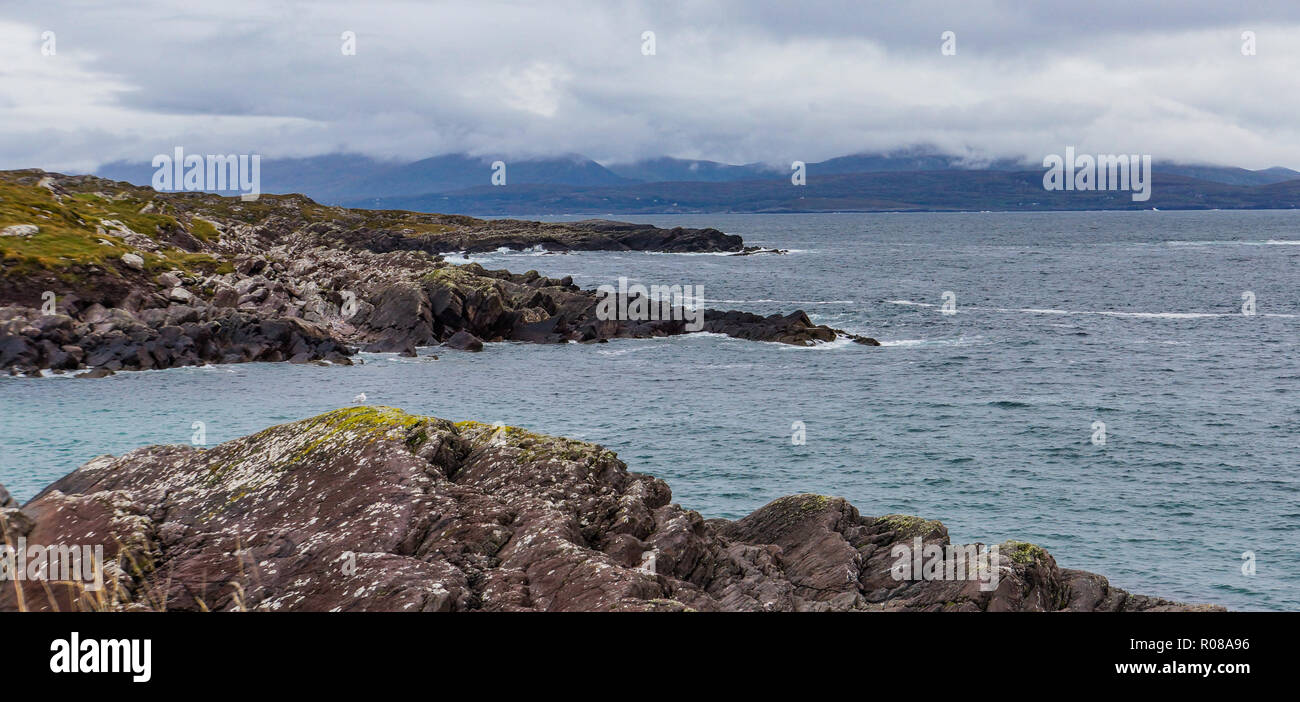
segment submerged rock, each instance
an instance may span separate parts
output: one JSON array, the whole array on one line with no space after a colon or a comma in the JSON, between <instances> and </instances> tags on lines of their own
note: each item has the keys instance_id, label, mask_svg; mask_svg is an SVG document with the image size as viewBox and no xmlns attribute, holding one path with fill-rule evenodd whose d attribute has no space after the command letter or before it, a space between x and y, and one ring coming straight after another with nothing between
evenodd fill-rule
<instances>
[{"instance_id":1,"label":"submerged rock","mask_svg":"<svg viewBox=\"0 0 1300 702\"><path fill-rule=\"evenodd\" d=\"M115 374L113 371L103 367L99 367L88 371L76 374L74 377L78 378L91 379L106 377Z\"/></svg>"},{"instance_id":2,"label":"submerged rock","mask_svg":"<svg viewBox=\"0 0 1300 702\"><path fill-rule=\"evenodd\" d=\"M844 499L808 494L780 498L739 521L709 520L674 503L664 481L629 471L615 454L597 445L505 427L416 416L385 407L353 407L272 428L204 450L187 445L155 446L93 460L49 487L19 510L8 508L10 537L41 544L104 544L106 590L85 599L73 588L21 583L26 609L51 610L50 592L59 609L506 611L647 610L856 611L1117 611L1211 609L1126 593L1097 575L1059 568L1045 549L1008 541L991 563L997 586L986 591L977 580L897 580L891 573L895 548L920 544L940 547L950 542L942 523L904 516L864 517ZM0 587L0 609L17 609L14 589Z\"/></svg>"},{"instance_id":3,"label":"submerged rock","mask_svg":"<svg viewBox=\"0 0 1300 702\"><path fill-rule=\"evenodd\" d=\"M715 312L707 310L704 316L704 330L750 340L775 342L806 346L833 341L840 335L838 331L822 325L814 325L805 313L801 310L788 315L773 314L767 317L740 311Z\"/></svg>"},{"instance_id":4,"label":"submerged rock","mask_svg":"<svg viewBox=\"0 0 1300 702\"><path fill-rule=\"evenodd\" d=\"M482 351L483 347L483 342L472 334L463 330L457 332L444 343L445 346L452 349L469 351L474 352Z\"/></svg>"}]
</instances>

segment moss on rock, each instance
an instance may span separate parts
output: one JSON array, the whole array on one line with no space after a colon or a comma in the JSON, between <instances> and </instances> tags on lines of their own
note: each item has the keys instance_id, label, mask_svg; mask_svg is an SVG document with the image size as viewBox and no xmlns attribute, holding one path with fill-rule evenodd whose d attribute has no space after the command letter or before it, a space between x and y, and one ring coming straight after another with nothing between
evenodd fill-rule
<instances>
[{"instance_id":1,"label":"moss on rock","mask_svg":"<svg viewBox=\"0 0 1300 702\"><path fill-rule=\"evenodd\" d=\"M890 514L878 518L875 523L886 527L896 532L901 536L927 536L943 528L942 523L936 520L927 520L916 516L900 514Z\"/></svg>"},{"instance_id":2,"label":"moss on rock","mask_svg":"<svg viewBox=\"0 0 1300 702\"><path fill-rule=\"evenodd\" d=\"M1013 540L1008 540L999 546L1001 554L1006 554L1014 564L1027 565L1046 559L1047 551L1041 547L1031 543Z\"/></svg>"}]
</instances>

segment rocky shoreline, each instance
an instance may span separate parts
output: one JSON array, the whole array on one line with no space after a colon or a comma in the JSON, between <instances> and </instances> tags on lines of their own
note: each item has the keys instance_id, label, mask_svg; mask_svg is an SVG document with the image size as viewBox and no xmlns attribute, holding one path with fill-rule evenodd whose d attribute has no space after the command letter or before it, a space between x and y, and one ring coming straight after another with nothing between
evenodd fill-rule
<instances>
[{"instance_id":1,"label":"rocky shoreline","mask_svg":"<svg viewBox=\"0 0 1300 702\"><path fill-rule=\"evenodd\" d=\"M357 349L415 355L417 347L443 344L474 351L485 341L596 342L615 338L663 336L687 333L682 320L640 321L598 320L596 291L579 289L571 280L447 263L440 254L544 247L550 251L615 250L752 254L741 238L712 229L665 228L600 220L569 223L542 223L322 206L300 195L265 195L253 202L198 193L165 193L104 179L27 170L0 172L0 223L18 222L0 229L0 370L17 375L80 370L92 378L119 371L217 363L277 361L348 364ZM876 341L812 323L803 311L764 317L743 312L705 310L703 331L762 341L811 346L844 336L872 346Z\"/></svg>"},{"instance_id":2,"label":"rocky shoreline","mask_svg":"<svg viewBox=\"0 0 1300 702\"><path fill-rule=\"evenodd\" d=\"M1213 611L1222 607L1183 604L1113 588L1104 576L1060 567L1044 549L1021 541L1002 542L989 564L996 579L898 578L893 571L899 546L949 547L948 531L940 522L902 515L866 517L841 498L804 494L777 499L741 520L708 519L675 503L664 481L632 472L613 453L597 445L505 427L411 415L386 407L352 407L269 429L204 450L187 445L155 446L91 460L19 508L0 487L0 514L8 543L104 545L103 588L93 593L72 585L17 580L0 588L0 610L511 611Z\"/></svg>"}]
</instances>

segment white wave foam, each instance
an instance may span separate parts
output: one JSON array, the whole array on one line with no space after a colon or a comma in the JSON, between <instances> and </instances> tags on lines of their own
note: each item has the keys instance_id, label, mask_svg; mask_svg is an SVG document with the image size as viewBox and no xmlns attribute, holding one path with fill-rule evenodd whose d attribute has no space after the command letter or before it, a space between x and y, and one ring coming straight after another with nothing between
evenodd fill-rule
<instances>
[{"instance_id":1,"label":"white wave foam","mask_svg":"<svg viewBox=\"0 0 1300 702\"><path fill-rule=\"evenodd\" d=\"M600 355L609 356L621 356L653 348L649 346L635 346L616 350L607 350L603 349L596 352Z\"/></svg>"},{"instance_id":2,"label":"white wave foam","mask_svg":"<svg viewBox=\"0 0 1300 702\"><path fill-rule=\"evenodd\" d=\"M1005 308L973 306L958 307L958 311L987 311L991 312L1059 315L1088 315L1135 318L1172 319L1190 319L1232 317L1244 316L1237 312L1225 313L1191 312L1134 312L1110 311L1069 310L1050 308ZM932 308L938 305L905 300L887 300L888 304L928 307ZM1259 313L1258 317L1295 318L1300 315L1280 313Z\"/></svg>"},{"instance_id":3,"label":"white wave foam","mask_svg":"<svg viewBox=\"0 0 1300 702\"><path fill-rule=\"evenodd\" d=\"M442 254L444 260L449 263L457 265L464 265L473 262L478 262L479 259L474 259L472 260L466 256L464 252L457 252Z\"/></svg>"},{"instance_id":4,"label":"white wave foam","mask_svg":"<svg viewBox=\"0 0 1300 702\"><path fill-rule=\"evenodd\" d=\"M1104 316L1164 319L1190 319L1224 317L1238 316L1237 314L1221 313L1189 313L1167 312L1129 312L1107 311L1098 311L1096 312L1079 312L1075 314L1092 314Z\"/></svg>"},{"instance_id":5,"label":"white wave foam","mask_svg":"<svg viewBox=\"0 0 1300 702\"><path fill-rule=\"evenodd\" d=\"M499 247L494 252L469 254L463 251L446 253L441 254L444 260L455 265L464 265L470 263L476 263L483 264L488 261L492 261L502 258L533 257L547 255L555 255L568 252L549 252L542 244L524 249L515 249L508 247Z\"/></svg>"},{"instance_id":6,"label":"white wave foam","mask_svg":"<svg viewBox=\"0 0 1300 702\"><path fill-rule=\"evenodd\" d=\"M1213 240L1197 241L1169 240L1161 243L1169 246L1180 247L1208 247L1231 246L1267 246L1290 245L1300 245L1300 240L1286 240L1271 239L1267 240Z\"/></svg>"},{"instance_id":7,"label":"white wave foam","mask_svg":"<svg viewBox=\"0 0 1300 702\"><path fill-rule=\"evenodd\" d=\"M962 346L973 345L983 340L983 336L977 336L969 337L961 336L961 337L950 339L911 339L889 340L879 340L882 347L918 347L941 346Z\"/></svg>"},{"instance_id":8,"label":"white wave foam","mask_svg":"<svg viewBox=\"0 0 1300 702\"><path fill-rule=\"evenodd\" d=\"M670 252L648 251L621 251L617 253L628 254L638 254L658 256L734 256L738 252Z\"/></svg>"},{"instance_id":9,"label":"white wave foam","mask_svg":"<svg viewBox=\"0 0 1300 702\"><path fill-rule=\"evenodd\" d=\"M741 304L756 303L770 303L787 304L810 305L854 304L857 302L850 300L810 301L763 299L746 300L740 299L717 299L705 298L702 302L707 303Z\"/></svg>"},{"instance_id":10,"label":"white wave foam","mask_svg":"<svg viewBox=\"0 0 1300 702\"><path fill-rule=\"evenodd\" d=\"M813 350L828 351L841 349L855 345L856 343L853 339L847 336L837 336L836 339L829 341L814 341L813 345L804 346L800 346L788 344L779 344L787 349L798 350ZM781 343L779 342L770 342L773 343Z\"/></svg>"},{"instance_id":11,"label":"white wave foam","mask_svg":"<svg viewBox=\"0 0 1300 702\"><path fill-rule=\"evenodd\" d=\"M533 256L553 254L557 252L550 252L541 244L521 249L516 249L509 247L500 247L495 251L500 254L520 256Z\"/></svg>"}]
</instances>

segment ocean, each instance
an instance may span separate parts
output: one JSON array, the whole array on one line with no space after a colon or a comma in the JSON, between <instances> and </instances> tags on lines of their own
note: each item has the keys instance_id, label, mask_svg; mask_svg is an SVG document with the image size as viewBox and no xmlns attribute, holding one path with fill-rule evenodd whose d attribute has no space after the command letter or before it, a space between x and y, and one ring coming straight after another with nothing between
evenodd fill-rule
<instances>
[{"instance_id":1,"label":"ocean","mask_svg":"<svg viewBox=\"0 0 1300 702\"><path fill-rule=\"evenodd\" d=\"M1300 211L1145 212L621 216L662 226L711 226L744 237L747 244L789 249L788 255L499 252L470 258L488 267L572 277L583 288L616 281L703 286L706 307L769 313L805 309L814 321L880 339L882 348L839 342L808 349L709 335L568 345L489 344L482 354L423 348L418 359L366 353L354 368L255 364L120 373L107 379L0 378L0 481L22 501L92 457L157 443L191 443L200 427L208 445L349 404L362 392L367 402L458 420L494 421L605 444L634 470L666 479L677 502L710 517L738 518L779 496L806 491L845 497L867 515L906 513L944 521L954 542L1030 541L1048 549L1063 567L1095 571L1132 592L1248 610L1300 610L1300 402Z\"/></svg>"}]
</instances>

